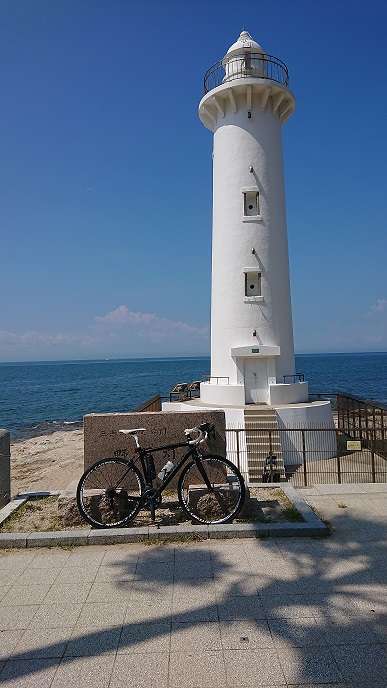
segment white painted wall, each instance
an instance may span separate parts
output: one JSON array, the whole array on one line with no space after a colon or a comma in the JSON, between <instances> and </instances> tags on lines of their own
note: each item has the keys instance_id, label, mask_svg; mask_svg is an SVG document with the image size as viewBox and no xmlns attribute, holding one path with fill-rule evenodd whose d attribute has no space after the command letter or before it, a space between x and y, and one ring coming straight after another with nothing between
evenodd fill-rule
<instances>
[{"instance_id":1,"label":"white painted wall","mask_svg":"<svg viewBox=\"0 0 387 688\"><path fill-rule=\"evenodd\" d=\"M303 461L303 439L300 429L307 429L304 434L305 450L305 457L307 462L324 460L334 457L336 453L336 434L330 401L322 401L305 404L300 404L292 406L276 407L277 420L280 429L286 429L286 432L280 432L284 465L301 465Z\"/></svg>"}]
</instances>

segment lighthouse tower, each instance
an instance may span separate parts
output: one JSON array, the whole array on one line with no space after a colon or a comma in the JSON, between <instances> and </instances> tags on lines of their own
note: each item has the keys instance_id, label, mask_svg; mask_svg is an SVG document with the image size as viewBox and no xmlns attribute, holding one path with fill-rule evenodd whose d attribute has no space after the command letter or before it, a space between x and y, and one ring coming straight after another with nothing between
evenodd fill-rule
<instances>
[{"instance_id":1,"label":"lighthouse tower","mask_svg":"<svg viewBox=\"0 0 387 688\"><path fill-rule=\"evenodd\" d=\"M205 77L205 94L200 103L199 114L202 123L214 133L213 156L213 228L212 251L211 346L211 376L200 386L200 398L203 405L238 406L249 404L294 404L308 401L308 386L295 369L290 290L282 149L281 128L293 112L296 103L288 85L288 70L282 61L265 53L247 31L242 31L237 41L231 46L223 59L209 70Z\"/></svg>"}]
</instances>

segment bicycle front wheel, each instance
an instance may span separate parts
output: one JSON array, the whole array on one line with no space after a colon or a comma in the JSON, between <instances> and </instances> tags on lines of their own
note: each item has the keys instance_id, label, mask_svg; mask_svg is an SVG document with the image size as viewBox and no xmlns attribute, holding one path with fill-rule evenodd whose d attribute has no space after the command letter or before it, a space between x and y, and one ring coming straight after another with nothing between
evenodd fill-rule
<instances>
[{"instance_id":1,"label":"bicycle front wheel","mask_svg":"<svg viewBox=\"0 0 387 688\"><path fill-rule=\"evenodd\" d=\"M204 524L214 524L230 522L238 515L242 508L245 497L245 487L243 477L235 465L223 457L211 455L195 459L182 470L178 485L178 495L182 507L192 521ZM206 479L199 468L199 464L205 474Z\"/></svg>"},{"instance_id":2,"label":"bicycle front wheel","mask_svg":"<svg viewBox=\"0 0 387 688\"><path fill-rule=\"evenodd\" d=\"M126 460L113 458L99 461L86 471L80 480L77 490L77 502L80 512L87 522L96 528L103 528L122 527L134 519L141 507L141 495L144 485L143 479L136 466L131 466Z\"/></svg>"}]
</instances>

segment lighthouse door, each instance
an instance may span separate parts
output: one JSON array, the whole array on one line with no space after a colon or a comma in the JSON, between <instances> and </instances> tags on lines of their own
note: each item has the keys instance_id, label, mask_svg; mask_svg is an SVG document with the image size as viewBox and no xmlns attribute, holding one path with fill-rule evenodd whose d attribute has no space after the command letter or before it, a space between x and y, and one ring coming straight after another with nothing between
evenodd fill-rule
<instances>
[{"instance_id":1,"label":"lighthouse door","mask_svg":"<svg viewBox=\"0 0 387 688\"><path fill-rule=\"evenodd\" d=\"M267 358L246 358L245 361L244 371L245 391L245 404L260 403L267 403L268 397L268 381Z\"/></svg>"}]
</instances>

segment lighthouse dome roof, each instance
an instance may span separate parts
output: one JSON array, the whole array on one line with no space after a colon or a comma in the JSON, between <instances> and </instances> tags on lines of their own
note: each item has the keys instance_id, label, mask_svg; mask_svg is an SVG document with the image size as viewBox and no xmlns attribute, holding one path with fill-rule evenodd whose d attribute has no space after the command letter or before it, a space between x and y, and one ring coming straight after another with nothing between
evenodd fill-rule
<instances>
[{"instance_id":1,"label":"lighthouse dome roof","mask_svg":"<svg viewBox=\"0 0 387 688\"><path fill-rule=\"evenodd\" d=\"M264 54L262 47L258 44L246 30L243 30L240 35L237 41L231 45L226 54L228 56L245 51L261 53Z\"/></svg>"}]
</instances>

